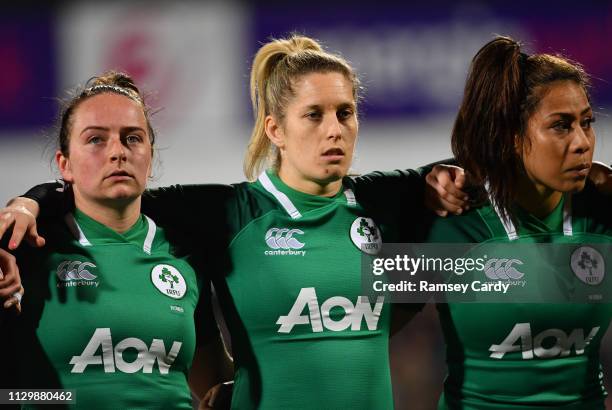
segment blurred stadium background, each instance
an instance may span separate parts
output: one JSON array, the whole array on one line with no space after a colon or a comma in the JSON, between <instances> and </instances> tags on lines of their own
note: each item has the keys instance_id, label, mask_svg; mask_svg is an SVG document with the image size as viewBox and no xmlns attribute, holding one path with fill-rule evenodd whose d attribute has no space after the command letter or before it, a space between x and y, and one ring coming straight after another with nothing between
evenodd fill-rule
<instances>
[{"instance_id":1,"label":"blurred stadium background","mask_svg":"<svg viewBox=\"0 0 612 410\"><path fill-rule=\"evenodd\" d=\"M251 58L261 42L295 31L320 39L330 50L340 52L355 65L366 88L361 109L361 130L354 170L359 173L377 169L414 167L450 156L449 136L471 56L495 34L507 34L523 41L530 52L559 52L582 63L594 79L594 103L597 113L597 159L612 163L611 124L609 109L612 105L612 5L607 2L556 2L548 4L522 0L511 2L463 2L432 0L419 5L381 1L365 3L213 2L182 1L166 2L73 2L46 3L33 7L3 5L0 21L0 162L4 176L0 180L0 198L2 202L37 183L57 176L50 162L54 152L53 127L58 108L57 97L64 96L64 90L85 82L90 76L111 68L124 70L134 76L141 87L150 92L149 103L158 111L152 119L158 133L158 162L153 185L177 183L242 181L242 160L252 121L248 96L248 72ZM397 409L434 409L444 375L444 354L433 308L429 308L392 340L392 363ZM609 333L604 343L604 360L609 374L612 369L612 341Z\"/></svg>"}]
</instances>

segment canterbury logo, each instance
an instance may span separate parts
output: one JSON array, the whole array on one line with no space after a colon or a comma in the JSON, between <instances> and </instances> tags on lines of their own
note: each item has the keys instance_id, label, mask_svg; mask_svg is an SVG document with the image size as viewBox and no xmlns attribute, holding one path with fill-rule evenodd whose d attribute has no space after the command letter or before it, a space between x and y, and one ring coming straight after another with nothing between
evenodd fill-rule
<instances>
[{"instance_id":1,"label":"canterbury logo","mask_svg":"<svg viewBox=\"0 0 612 410\"><path fill-rule=\"evenodd\" d=\"M56 272L58 277L61 281L82 280L93 280L98 277L86 269L97 267L92 263L88 262L72 261L63 261L58 267Z\"/></svg>"},{"instance_id":2,"label":"canterbury logo","mask_svg":"<svg viewBox=\"0 0 612 410\"><path fill-rule=\"evenodd\" d=\"M516 259L489 259L486 263L484 267L484 271L486 276L491 279L496 280L502 280L519 279L523 277L525 274L516 269L513 265L523 265L523 261Z\"/></svg>"},{"instance_id":3,"label":"canterbury logo","mask_svg":"<svg viewBox=\"0 0 612 410\"><path fill-rule=\"evenodd\" d=\"M304 245L304 243L301 243L298 239L294 238L294 235L301 235L305 233L299 229L275 228L270 228L267 232L265 236L265 240L268 246L273 249L301 249Z\"/></svg>"}]
</instances>

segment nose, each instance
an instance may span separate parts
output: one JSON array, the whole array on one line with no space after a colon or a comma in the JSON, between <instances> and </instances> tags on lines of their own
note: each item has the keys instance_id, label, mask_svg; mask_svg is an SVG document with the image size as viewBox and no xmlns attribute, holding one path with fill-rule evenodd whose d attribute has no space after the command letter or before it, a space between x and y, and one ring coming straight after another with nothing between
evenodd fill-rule
<instances>
[{"instance_id":1,"label":"nose","mask_svg":"<svg viewBox=\"0 0 612 410\"><path fill-rule=\"evenodd\" d=\"M572 141L572 151L576 153L581 154L585 153L593 149L594 139L593 130L585 130L581 127L577 127L575 133L574 137Z\"/></svg>"},{"instance_id":2,"label":"nose","mask_svg":"<svg viewBox=\"0 0 612 410\"><path fill-rule=\"evenodd\" d=\"M127 157L126 156L125 147L119 136L111 138L109 146L110 158L112 162L118 161L119 162L126 161Z\"/></svg>"},{"instance_id":3,"label":"nose","mask_svg":"<svg viewBox=\"0 0 612 410\"><path fill-rule=\"evenodd\" d=\"M327 121L327 139L338 140L342 137L342 130L340 122L335 115L329 115Z\"/></svg>"}]
</instances>

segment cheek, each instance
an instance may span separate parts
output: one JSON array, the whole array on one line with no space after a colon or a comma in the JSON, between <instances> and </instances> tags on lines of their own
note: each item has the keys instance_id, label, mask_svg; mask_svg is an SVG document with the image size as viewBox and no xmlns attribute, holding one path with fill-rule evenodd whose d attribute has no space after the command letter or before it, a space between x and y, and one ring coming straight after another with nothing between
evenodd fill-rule
<instances>
[{"instance_id":1,"label":"cheek","mask_svg":"<svg viewBox=\"0 0 612 410\"><path fill-rule=\"evenodd\" d=\"M556 178L560 173L565 163L568 150L564 143L560 142L533 143L529 152L524 158L525 167L527 172L542 179Z\"/></svg>"},{"instance_id":2,"label":"cheek","mask_svg":"<svg viewBox=\"0 0 612 410\"><path fill-rule=\"evenodd\" d=\"M90 186L95 186L99 181L100 167L96 165L94 161L82 161L78 159L73 159L71 162L71 172L73 180L75 184L83 187Z\"/></svg>"},{"instance_id":3,"label":"cheek","mask_svg":"<svg viewBox=\"0 0 612 410\"><path fill-rule=\"evenodd\" d=\"M358 123L355 121L351 121L346 127L345 138L348 144L354 145L357 139L358 131Z\"/></svg>"},{"instance_id":4,"label":"cheek","mask_svg":"<svg viewBox=\"0 0 612 410\"><path fill-rule=\"evenodd\" d=\"M146 181L146 178L151 174L152 162L152 158L149 150L143 152L137 157L136 165L138 176L141 181Z\"/></svg>"}]
</instances>

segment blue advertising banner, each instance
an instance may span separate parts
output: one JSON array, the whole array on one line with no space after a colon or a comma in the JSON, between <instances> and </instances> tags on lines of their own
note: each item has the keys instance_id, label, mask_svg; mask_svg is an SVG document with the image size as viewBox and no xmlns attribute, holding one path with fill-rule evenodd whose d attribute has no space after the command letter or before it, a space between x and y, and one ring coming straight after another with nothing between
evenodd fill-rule
<instances>
[{"instance_id":1,"label":"blue advertising banner","mask_svg":"<svg viewBox=\"0 0 612 410\"><path fill-rule=\"evenodd\" d=\"M57 95L56 61L57 59L53 15L50 11L10 10L4 11L0 16L0 92L0 132L4 135L9 135L13 131L37 129L51 125L58 109L55 99Z\"/></svg>"},{"instance_id":2,"label":"blue advertising banner","mask_svg":"<svg viewBox=\"0 0 612 410\"><path fill-rule=\"evenodd\" d=\"M608 106L612 104L612 54L608 52L612 34L612 6L604 3L598 6L584 5L577 14L575 5L569 8L558 2L552 8L544 4L523 1L495 4L436 1L417 5L408 3L374 2L350 4L336 3L312 6L262 2L252 9L254 17L249 52L254 53L259 45L271 37L280 37L292 32L301 33L318 39L331 51L340 53L350 61L357 70L366 88L365 99L362 109L369 118L386 118L454 113L461 99L469 63L478 49L497 34L509 35L525 43L525 51L559 53L581 62L594 79L595 106Z\"/></svg>"}]
</instances>

